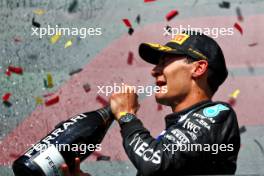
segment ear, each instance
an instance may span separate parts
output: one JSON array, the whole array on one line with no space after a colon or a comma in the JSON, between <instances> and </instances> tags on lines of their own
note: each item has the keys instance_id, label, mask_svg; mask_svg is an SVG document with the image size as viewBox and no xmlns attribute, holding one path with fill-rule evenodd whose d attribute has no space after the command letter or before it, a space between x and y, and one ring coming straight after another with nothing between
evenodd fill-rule
<instances>
[{"instance_id":1,"label":"ear","mask_svg":"<svg viewBox=\"0 0 264 176\"><path fill-rule=\"evenodd\" d=\"M194 66L192 72L192 77L196 78L199 77L204 74L207 70L208 66L208 62L205 60L200 60L195 62L194 61L193 66Z\"/></svg>"}]
</instances>

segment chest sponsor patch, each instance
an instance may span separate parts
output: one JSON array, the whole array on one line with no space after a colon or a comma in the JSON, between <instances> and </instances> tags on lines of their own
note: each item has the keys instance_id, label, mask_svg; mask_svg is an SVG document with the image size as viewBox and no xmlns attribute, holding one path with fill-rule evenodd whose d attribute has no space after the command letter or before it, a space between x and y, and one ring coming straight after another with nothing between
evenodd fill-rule
<instances>
[{"instance_id":1,"label":"chest sponsor patch","mask_svg":"<svg viewBox=\"0 0 264 176\"><path fill-rule=\"evenodd\" d=\"M196 134L200 131L201 127L197 125L190 121L190 119L188 119L184 122L183 127L184 128Z\"/></svg>"},{"instance_id":2,"label":"chest sponsor patch","mask_svg":"<svg viewBox=\"0 0 264 176\"><path fill-rule=\"evenodd\" d=\"M175 129L170 132L180 141L178 142L185 144L186 143L190 143L190 141L185 134L178 129Z\"/></svg>"}]
</instances>

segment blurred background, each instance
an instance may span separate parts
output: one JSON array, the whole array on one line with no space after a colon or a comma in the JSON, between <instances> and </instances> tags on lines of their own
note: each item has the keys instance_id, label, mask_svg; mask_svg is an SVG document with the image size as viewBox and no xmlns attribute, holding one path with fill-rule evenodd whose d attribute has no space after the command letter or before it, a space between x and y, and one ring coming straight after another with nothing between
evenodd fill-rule
<instances>
[{"instance_id":1,"label":"blurred background","mask_svg":"<svg viewBox=\"0 0 264 176\"><path fill-rule=\"evenodd\" d=\"M234 0L230 1L208 0L114 0L0 0L0 94L2 99L0 103L0 176L12 176L11 163L30 146L46 135L57 123L79 113L94 110L103 106L108 98L103 94L98 94L98 86L109 85L123 82L133 85L154 85L154 80L149 73L153 66L142 61L138 55L138 47L141 42L155 42L166 43L171 36L163 36L164 28L184 26L219 28L234 28L234 33L230 36L219 36L215 39L223 49L229 71L229 76L226 82L221 86L214 99L231 103L237 114L242 138L236 175L264 175L264 148L264 111L263 107L264 89L264 60L263 56L264 36L264 0ZM103 142L102 151L91 155L82 165L82 169L94 176L117 176L131 176L136 174L136 170L127 157L124 151L118 125L114 122ZM153 136L157 136L164 127L163 117L170 112L169 108L156 104L154 96L140 95L141 108L138 113L139 118L143 120L145 127L149 129ZM60 35L39 37L32 35L32 27L36 28L47 27L48 25L69 28L101 28L102 35L85 37Z\"/></svg>"}]
</instances>

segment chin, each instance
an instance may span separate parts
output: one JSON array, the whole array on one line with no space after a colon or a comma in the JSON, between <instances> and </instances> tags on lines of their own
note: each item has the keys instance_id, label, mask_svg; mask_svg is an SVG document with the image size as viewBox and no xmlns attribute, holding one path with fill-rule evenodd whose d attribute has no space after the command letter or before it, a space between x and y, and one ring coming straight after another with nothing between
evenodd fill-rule
<instances>
[{"instance_id":1,"label":"chin","mask_svg":"<svg viewBox=\"0 0 264 176\"><path fill-rule=\"evenodd\" d=\"M169 100L164 93L156 93L155 96L156 102L163 105L170 106L170 101Z\"/></svg>"}]
</instances>

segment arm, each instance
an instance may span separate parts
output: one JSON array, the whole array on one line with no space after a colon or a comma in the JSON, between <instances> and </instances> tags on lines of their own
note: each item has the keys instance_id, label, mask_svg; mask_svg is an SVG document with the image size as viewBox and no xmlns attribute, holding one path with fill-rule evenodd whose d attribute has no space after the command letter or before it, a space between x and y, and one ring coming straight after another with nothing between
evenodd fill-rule
<instances>
[{"instance_id":1,"label":"arm","mask_svg":"<svg viewBox=\"0 0 264 176\"><path fill-rule=\"evenodd\" d=\"M153 175L158 175L163 174L171 170L176 171L181 169L186 166L187 160L192 158L201 157L203 154L203 152L197 151L180 151L180 146L184 144L198 144L209 143L209 138L206 134L208 133L208 129L202 127L196 135L197 139L192 139L188 132L188 130L183 127L179 126L172 126L164 135L160 140L157 140L151 136L148 130L144 128L140 120L139 119L135 119L121 126L121 132L123 139L123 144L126 152L128 156L134 165L142 175L146 176Z\"/></svg>"}]
</instances>

